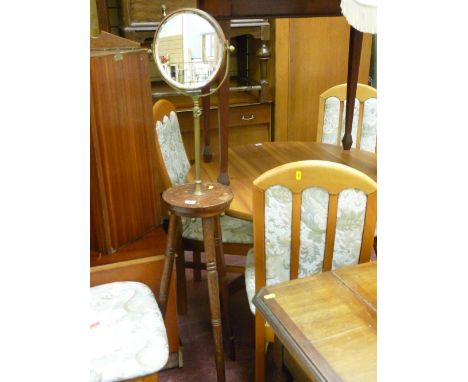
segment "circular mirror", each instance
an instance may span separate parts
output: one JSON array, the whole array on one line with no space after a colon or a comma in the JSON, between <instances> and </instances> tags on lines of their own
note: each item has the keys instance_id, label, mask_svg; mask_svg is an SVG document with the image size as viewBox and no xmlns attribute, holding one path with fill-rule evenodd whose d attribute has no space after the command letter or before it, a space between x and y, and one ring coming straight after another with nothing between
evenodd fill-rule
<instances>
[{"instance_id":1,"label":"circular mirror","mask_svg":"<svg viewBox=\"0 0 468 382\"><path fill-rule=\"evenodd\" d=\"M217 21L205 12L198 9L181 9L170 14L164 18L156 31L153 43L153 55L157 66L165 81L177 89L186 90L193 90L200 89L214 80L223 64L225 56L224 51L225 36Z\"/></svg>"}]
</instances>

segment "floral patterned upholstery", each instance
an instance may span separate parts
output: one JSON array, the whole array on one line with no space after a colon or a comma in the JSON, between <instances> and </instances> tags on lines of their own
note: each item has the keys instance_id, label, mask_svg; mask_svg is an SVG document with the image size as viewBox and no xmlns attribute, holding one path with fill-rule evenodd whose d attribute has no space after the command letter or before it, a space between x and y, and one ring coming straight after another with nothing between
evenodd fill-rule
<instances>
[{"instance_id":1,"label":"floral patterned upholstery","mask_svg":"<svg viewBox=\"0 0 468 382\"><path fill-rule=\"evenodd\" d=\"M164 115L163 122L157 121L156 126L157 137L161 150L164 162L170 179L173 186L183 184L186 182L186 176L190 169L190 163L186 154L182 139L178 120L175 112L171 111L169 118Z\"/></svg>"},{"instance_id":2,"label":"floral patterned upholstery","mask_svg":"<svg viewBox=\"0 0 468 382\"><path fill-rule=\"evenodd\" d=\"M188 173L190 169L190 163L188 159L184 148L177 116L175 112L171 112L169 118L165 116L162 123L157 120L156 127L157 135L163 158L172 185L177 185L184 184ZM224 243L240 243L251 244L253 241L253 233L252 222L227 216L221 217L222 238ZM182 238L203 241L202 224L200 219L182 218L183 230Z\"/></svg>"},{"instance_id":3,"label":"floral patterned upholstery","mask_svg":"<svg viewBox=\"0 0 468 382\"><path fill-rule=\"evenodd\" d=\"M253 227L252 222L225 215L220 218L222 235L223 242L230 243L238 243L253 244ZM203 233L201 219L193 219L182 217L183 233L183 237L189 239L203 241Z\"/></svg>"},{"instance_id":4,"label":"floral patterned upholstery","mask_svg":"<svg viewBox=\"0 0 468 382\"><path fill-rule=\"evenodd\" d=\"M375 152L376 150L377 132L377 98L370 98L364 102L363 118L360 149L366 151ZM322 139L322 143L337 144L337 140L339 123L340 100L336 97L329 97L325 100L324 117ZM353 118L352 132L351 133L353 141L352 147L355 148L357 139L357 127L360 105L359 101L355 98L355 104ZM342 121L342 127L345 123L345 112L343 112ZM341 141L345 132L343 127L341 134ZM346 100L344 103L344 110L346 107Z\"/></svg>"},{"instance_id":5,"label":"floral patterned upholstery","mask_svg":"<svg viewBox=\"0 0 468 382\"><path fill-rule=\"evenodd\" d=\"M377 137L377 98L370 98L364 102L363 122L362 126L361 143L360 147L363 150L374 152L376 151Z\"/></svg>"},{"instance_id":6,"label":"floral patterned upholstery","mask_svg":"<svg viewBox=\"0 0 468 382\"><path fill-rule=\"evenodd\" d=\"M90 289L90 351L91 355L90 368L90 382L99 382L121 381L155 373L165 365L168 359L168 342L163 319L153 294L148 286L138 282L115 282L94 287Z\"/></svg>"},{"instance_id":7,"label":"floral patterned upholstery","mask_svg":"<svg viewBox=\"0 0 468 382\"><path fill-rule=\"evenodd\" d=\"M336 97L328 97L325 102L324 115L323 132L322 139L322 143L334 144L335 146L337 143L338 131L339 127L339 123L340 100ZM355 103L353 118L352 133L353 143L352 147L356 147L357 127L358 118L360 105L358 100L356 98ZM345 123L345 112L343 112L342 121L342 127ZM344 135L344 129L342 129L341 140ZM346 107L346 100L344 103L344 110Z\"/></svg>"},{"instance_id":8,"label":"floral patterned upholstery","mask_svg":"<svg viewBox=\"0 0 468 382\"><path fill-rule=\"evenodd\" d=\"M291 227L292 213L292 193L287 187L277 185L265 190L265 247L266 269L266 285L272 285L289 280L290 268ZM324 256L329 195L326 190L316 187L312 187L303 191L302 198L300 232L299 261L299 278L321 272ZM340 193L338 199L337 218L332 268L336 269L346 265L357 264L359 258L361 242L363 231L367 198L364 192L354 189L346 189ZM255 292L254 248L247 253L245 274L246 288L251 311L255 314L255 308L252 302Z\"/></svg>"}]
</instances>

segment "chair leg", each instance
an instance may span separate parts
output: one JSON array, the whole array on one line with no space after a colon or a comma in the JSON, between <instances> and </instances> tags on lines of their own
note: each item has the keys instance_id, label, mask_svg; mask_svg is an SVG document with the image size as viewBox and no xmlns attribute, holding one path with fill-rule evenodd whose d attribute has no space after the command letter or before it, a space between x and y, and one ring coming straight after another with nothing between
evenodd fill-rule
<instances>
[{"instance_id":1,"label":"chair leg","mask_svg":"<svg viewBox=\"0 0 468 382\"><path fill-rule=\"evenodd\" d=\"M234 334L231 326L229 308L229 287L226 279L225 262L222 242L221 227L219 217L218 215L215 220L214 234L217 262L219 271L218 272L218 280L220 288L222 308L224 317L224 326L227 334L228 344L228 355L232 360L236 360Z\"/></svg>"},{"instance_id":2,"label":"chair leg","mask_svg":"<svg viewBox=\"0 0 468 382\"><path fill-rule=\"evenodd\" d=\"M201 281L201 255L200 251L196 250L194 250L193 253L193 275L194 281Z\"/></svg>"},{"instance_id":3,"label":"chair leg","mask_svg":"<svg viewBox=\"0 0 468 382\"><path fill-rule=\"evenodd\" d=\"M177 298L177 306L178 314L183 315L187 313L187 292L186 285L185 264L185 260L184 251L182 243L182 238L180 230L181 226L181 222L179 217L178 222L177 240L176 263L176 276Z\"/></svg>"},{"instance_id":4,"label":"chair leg","mask_svg":"<svg viewBox=\"0 0 468 382\"><path fill-rule=\"evenodd\" d=\"M255 319L255 354L254 358L255 364L254 366L255 370L255 382L264 382L265 378L265 321L260 313L256 312Z\"/></svg>"},{"instance_id":5,"label":"chair leg","mask_svg":"<svg viewBox=\"0 0 468 382\"><path fill-rule=\"evenodd\" d=\"M275 367L275 382L284 382L288 379L284 371L283 362L283 353L284 349L283 345L275 335L275 339L273 345L273 355Z\"/></svg>"}]
</instances>

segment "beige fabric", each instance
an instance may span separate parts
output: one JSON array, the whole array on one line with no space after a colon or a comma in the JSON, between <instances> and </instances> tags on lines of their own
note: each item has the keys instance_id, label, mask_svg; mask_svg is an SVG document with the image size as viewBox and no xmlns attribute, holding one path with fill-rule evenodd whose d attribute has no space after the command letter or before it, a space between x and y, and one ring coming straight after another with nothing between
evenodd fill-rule
<instances>
[{"instance_id":1,"label":"beige fabric","mask_svg":"<svg viewBox=\"0 0 468 382\"><path fill-rule=\"evenodd\" d=\"M155 373L165 365L168 359L168 342L163 319L153 294L148 286L138 282L115 282L90 288L90 382L106 382L126 380Z\"/></svg>"},{"instance_id":2,"label":"beige fabric","mask_svg":"<svg viewBox=\"0 0 468 382\"><path fill-rule=\"evenodd\" d=\"M222 234L222 239L224 243L238 243L253 244L253 229L252 222L225 215L220 218ZM201 219L193 219L182 217L183 231L183 238L201 241L203 241L203 233Z\"/></svg>"}]
</instances>

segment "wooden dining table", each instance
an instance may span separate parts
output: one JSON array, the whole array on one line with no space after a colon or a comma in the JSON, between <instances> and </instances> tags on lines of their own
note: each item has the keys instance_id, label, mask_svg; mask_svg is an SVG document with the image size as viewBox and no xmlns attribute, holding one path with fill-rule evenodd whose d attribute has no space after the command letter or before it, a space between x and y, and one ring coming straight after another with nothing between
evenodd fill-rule
<instances>
[{"instance_id":1,"label":"wooden dining table","mask_svg":"<svg viewBox=\"0 0 468 382\"><path fill-rule=\"evenodd\" d=\"M253 299L254 304L264 317L287 350L285 354L290 355L309 380L316 381L354 381L359 382L376 381L377 303L377 262L370 262L327 272L262 288Z\"/></svg>"},{"instance_id":2,"label":"wooden dining table","mask_svg":"<svg viewBox=\"0 0 468 382\"><path fill-rule=\"evenodd\" d=\"M377 158L376 154L357 149L345 150L338 146L314 142L291 142L268 142L230 147L228 151L229 161L230 186L235 197L225 213L238 218L252 220L252 183L258 176L275 167L291 162L305 160L325 160L344 164L361 171L377 181ZM215 154L211 162L201 162L201 177L203 182L216 182L219 174L218 160ZM194 168L189 174L189 182L194 180Z\"/></svg>"}]
</instances>

